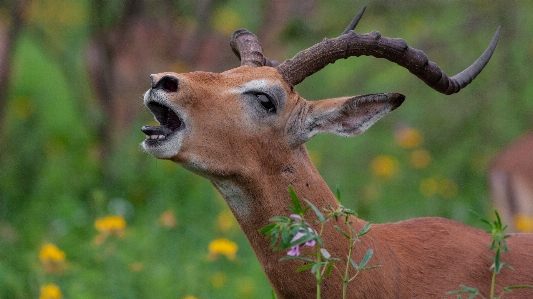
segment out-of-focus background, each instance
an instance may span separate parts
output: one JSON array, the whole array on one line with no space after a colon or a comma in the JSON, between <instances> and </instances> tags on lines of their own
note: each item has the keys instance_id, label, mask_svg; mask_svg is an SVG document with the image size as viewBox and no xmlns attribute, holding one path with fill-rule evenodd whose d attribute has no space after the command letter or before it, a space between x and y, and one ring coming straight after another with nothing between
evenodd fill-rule
<instances>
[{"instance_id":1,"label":"out-of-focus background","mask_svg":"<svg viewBox=\"0 0 533 299\"><path fill-rule=\"evenodd\" d=\"M447 96L435 92L406 70L390 62L369 57L353 58L336 62L295 87L308 100L367 93L399 92L408 96L404 105L359 137L317 136L308 143L310 154L331 188L340 187L345 205L356 210L362 218L378 223L424 216L442 216L479 227L479 223L469 209L488 216L493 208L486 178L491 159L511 141L533 128L533 1L361 1L335 0L311 1L179 0L151 1L69 0L0 0L0 298L58 298L161 298L270 298L270 287L246 240L224 202L207 180L192 174L170 162L158 160L141 151L139 143L145 138L139 127L152 121L152 116L141 104L142 93L149 88L149 74L158 72L223 71L240 65L228 44L233 31L244 26L258 35L269 58L281 61L327 37L337 37L364 4L368 9L355 31L364 33L376 30L389 37L402 37L411 46L422 50L450 76L467 67L485 50L498 26L502 26L499 44L490 63L473 83L457 95Z\"/></svg>"}]
</instances>

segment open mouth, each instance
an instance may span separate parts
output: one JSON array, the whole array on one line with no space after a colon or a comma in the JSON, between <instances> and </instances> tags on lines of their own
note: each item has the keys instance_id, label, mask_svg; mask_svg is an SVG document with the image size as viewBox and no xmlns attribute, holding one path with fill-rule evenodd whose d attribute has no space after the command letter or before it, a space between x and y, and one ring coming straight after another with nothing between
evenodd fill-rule
<instances>
[{"instance_id":1,"label":"open mouth","mask_svg":"<svg viewBox=\"0 0 533 299\"><path fill-rule=\"evenodd\" d=\"M144 126L141 128L142 132L146 135L146 141L153 142L164 141L176 131L183 127L183 123L179 116L171 109L168 107L156 102L150 102L146 105L151 112L152 112L156 119L160 124L160 126Z\"/></svg>"}]
</instances>

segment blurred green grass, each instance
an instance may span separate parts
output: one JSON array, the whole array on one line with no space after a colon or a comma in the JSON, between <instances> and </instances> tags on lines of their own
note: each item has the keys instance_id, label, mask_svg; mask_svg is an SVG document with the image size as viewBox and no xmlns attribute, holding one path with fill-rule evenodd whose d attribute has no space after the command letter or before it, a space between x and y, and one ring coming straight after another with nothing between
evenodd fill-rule
<instances>
[{"instance_id":1,"label":"blurred green grass","mask_svg":"<svg viewBox=\"0 0 533 299\"><path fill-rule=\"evenodd\" d=\"M183 298L189 295L199 298L270 298L270 287L244 236L235 223L228 229L222 229L216 218L229 211L209 182L167 161L159 161L140 150L139 144L144 137L138 129L152 118L147 111L143 112L109 149L103 161L100 132L96 126L101 119L82 58L90 27L89 2L81 1L74 8L81 18L54 36L44 20L53 19L55 15L44 15L27 24L14 44L13 64L0 132L0 298L38 298L41 285L56 283L66 298ZM377 1L370 3L356 32L378 30L385 36L404 38L413 47L422 49L450 75L458 72L475 60L488 44L498 25L502 25L502 35L494 57L475 82L459 94L447 97L436 93L406 71L389 62L367 57L339 61L304 81L297 89L305 98L312 100L346 95L395 91L407 94L407 102L363 135L350 139L327 135L316 137L309 142L308 149L330 187L340 186L345 205L356 210L362 218L375 222L395 221L420 216L441 216L479 226L469 209L486 214L492 209L484 174L492 157L506 144L532 127L533 87L530 83L533 58L533 3L522 1L507 3L479 1L437 1L415 2ZM323 36L337 36L365 2L330 0L316 4L310 18L294 17L277 41L287 47L287 57L321 40ZM248 10L264 15L257 3L233 0L219 3L226 11L217 17L240 18L232 22L254 30L260 22ZM94 222L101 217L116 214L123 216L127 222L123 237L110 237L104 244L96 245ZM53 243L66 254L65 267L60 273L46 272L39 258L39 252L45 243ZM222 256L213 261L208 259L208 243L217 238L227 238L239 244L236 260L232 261ZM405 127L413 128L421 134L422 142L413 148L402 147L394 136ZM428 151L431 163L421 169L413 167L409 159L416 149ZM378 156L389 157L391 174L383 176L373 173L372 162ZM193 18L189 1L175 1L179 18ZM173 211L178 225L170 228L160 224L160 216L167 211ZM64 5L63 0L34 1L52 6ZM113 5L110 1L110 14L108 26L113 26ZM130 105L140 105L141 94ZM148 72L142 84L148 87Z\"/></svg>"}]
</instances>

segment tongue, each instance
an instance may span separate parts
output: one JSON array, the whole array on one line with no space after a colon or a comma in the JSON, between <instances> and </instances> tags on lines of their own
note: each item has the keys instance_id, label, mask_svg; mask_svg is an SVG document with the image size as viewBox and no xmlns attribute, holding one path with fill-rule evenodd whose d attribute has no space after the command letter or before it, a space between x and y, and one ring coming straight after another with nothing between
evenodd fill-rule
<instances>
[{"instance_id":1,"label":"tongue","mask_svg":"<svg viewBox=\"0 0 533 299\"><path fill-rule=\"evenodd\" d=\"M167 136L171 134L172 132L172 130L164 126L143 126L141 129L144 134L148 136L155 135L162 135Z\"/></svg>"}]
</instances>

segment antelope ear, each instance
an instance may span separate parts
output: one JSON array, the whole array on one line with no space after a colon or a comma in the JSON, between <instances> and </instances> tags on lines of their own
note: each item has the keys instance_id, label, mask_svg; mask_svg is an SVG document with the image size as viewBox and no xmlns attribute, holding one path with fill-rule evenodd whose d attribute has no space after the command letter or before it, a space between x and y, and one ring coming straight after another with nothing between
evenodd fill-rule
<instances>
[{"instance_id":1,"label":"antelope ear","mask_svg":"<svg viewBox=\"0 0 533 299\"><path fill-rule=\"evenodd\" d=\"M306 141L319 133L328 132L344 136L354 136L362 133L366 130L378 120L401 105L405 99L404 95L396 93L384 93L337 98L318 101L310 103L310 108L304 126L304 131L300 136Z\"/></svg>"}]
</instances>

